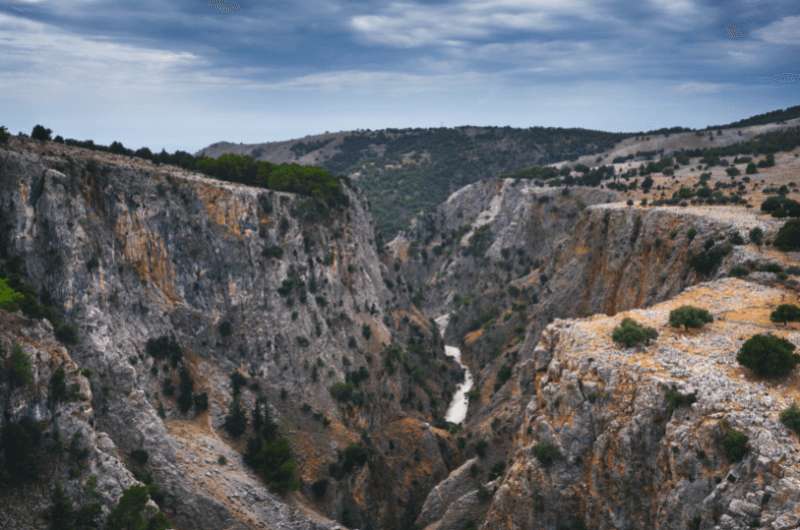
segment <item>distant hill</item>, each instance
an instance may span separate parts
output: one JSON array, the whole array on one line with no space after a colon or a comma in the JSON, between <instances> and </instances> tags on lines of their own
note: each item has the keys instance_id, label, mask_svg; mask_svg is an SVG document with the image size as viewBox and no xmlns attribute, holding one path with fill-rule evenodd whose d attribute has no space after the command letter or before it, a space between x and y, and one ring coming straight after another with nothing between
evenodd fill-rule
<instances>
[{"instance_id":1,"label":"distant hill","mask_svg":"<svg viewBox=\"0 0 800 530\"><path fill-rule=\"evenodd\" d=\"M214 143L197 154L215 157L225 153L243 154L275 163L295 163L321 166L333 172L351 176L367 194L379 234L388 240L406 226L417 213L431 211L454 191L476 181L518 171L536 165L544 165L567 161L578 161L585 164L611 163L612 159L646 151L661 152L725 145L746 140L773 128L770 124L800 118L800 105L758 115L726 125L709 127L703 132L681 127L665 128L646 132L616 133L576 128L525 128L468 126L452 128L428 128L364 130L320 134L293 140L255 144Z\"/></svg>"},{"instance_id":2,"label":"distant hill","mask_svg":"<svg viewBox=\"0 0 800 530\"><path fill-rule=\"evenodd\" d=\"M331 171L352 176L367 194L378 229L382 236L388 238L407 225L413 216L421 211L428 211L445 200L449 194L467 184L533 165L576 159L582 155L605 151L630 135L582 129L548 128L474 127L467 126L454 128L368 130L323 134L290 141L255 144L216 143L202 150L199 154L218 156L225 153L246 154L262 160L320 165Z\"/></svg>"}]
</instances>

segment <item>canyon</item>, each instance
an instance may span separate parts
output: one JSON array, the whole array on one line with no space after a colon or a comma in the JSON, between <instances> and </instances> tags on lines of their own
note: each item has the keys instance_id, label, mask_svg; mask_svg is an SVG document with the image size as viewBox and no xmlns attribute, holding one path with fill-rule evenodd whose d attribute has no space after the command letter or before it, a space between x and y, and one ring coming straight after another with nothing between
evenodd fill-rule
<instances>
[{"instance_id":1,"label":"canyon","mask_svg":"<svg viewBox=\"0 0 800 530\"><path fill-rule=\"evenodd\" d=\"M0 147L0 244L4 275L17 274L76 328L74 340L65 341L58 322L0 309L0 345L5 353L20 348L32 361L32 381L25 389L2 383L3 429L35 417L45 439L68 449L51 453L39 479L1 490L0 527L46 528L56 482L76 507L95 502L103 517L113 512L124 492L142 483L149 487L148 513L163 512L173 528L244 529L631 529L790 529L800 527L800 444L778 417L799 395L797 374L778 382L758 380L735 362L736 351L749 336L766 331L800 345L800 327L771 323L770 310L798 299L797 255L749 239L755 228L771 243L784 222L745 205L656 205L641 201L641 192L582 186L549 186L528 178L486 178L459 188L384 245L378 243L366 198L355 183L341 181L348 205L322 213L306 196L215 180L194 172L130 157L16 137ZM265 481L245 459L263 409L291 448L294 481L287 489ZM799 167L797 150L777 153L775 164L747 182L752 196L785 183L792 198ZM624 349L611 339L613 329L628 316L655 328L659 336L647 345ZM685 304L708 308L715 320L701 331L670 328L669 312ZM749 453L731 462L717 440L731 427L749 436ZM697 158L672 177L660 174L655 186L676 187L694 178ZM189 379L194 395L206 395L206 407L183 407L174 389ZM234 403L247 411L245 434L234 437L227 428ZM51 382L59 368L65 374L70 398L56 400ZM716 248L725 251L709 270L696 268L697 257ZM637 149L628 138L603 155L607 161ZM154 344L174 344L177 358L160 357ZM731 181L720 167L710 170L711 183ZM672 405L674 395L693 396L691 404Z\"/></svg>"}]
</instances>

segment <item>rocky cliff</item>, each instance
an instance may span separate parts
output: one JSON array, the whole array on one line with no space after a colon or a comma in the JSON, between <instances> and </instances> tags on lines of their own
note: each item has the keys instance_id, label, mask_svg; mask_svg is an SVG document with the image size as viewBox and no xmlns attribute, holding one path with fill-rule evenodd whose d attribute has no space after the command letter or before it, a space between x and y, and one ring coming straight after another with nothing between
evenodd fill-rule
<instances>
[{"instance_id":1,"label":"rocky cliff","mask_svg":"<svg viewBox=\"0 0 800 530\"><path fill-rule=\"evenodd\" d=\"M162 507L179 527L230 528L318 528L334 526L325 516L357 525L391 527L415 510L419 485L446 476L447 433L433 431L429 423L442 414L453 383L438 375L450 369L439 338L426 319L391 306L376 251L370 221L355 191L347 187L350 207L323 214L305 197L231 184L121 156L16 139L0 153L0 200L3 258L18 267L20 276L77 326L77 342L68 349L73 359L90 374L96 434L112 438L123 462L133 453L148 455L144 471L163 492ZM264 402L293 447L301 493L280 500L241 461L247 435L235 439L222 428L235 396L248 419L257 399ZM331 475L328 466L340 464L349 445L370 456L370 467L358 458ZM201 394L208 408L191 401Z\"/></svg>"}]
</instances>

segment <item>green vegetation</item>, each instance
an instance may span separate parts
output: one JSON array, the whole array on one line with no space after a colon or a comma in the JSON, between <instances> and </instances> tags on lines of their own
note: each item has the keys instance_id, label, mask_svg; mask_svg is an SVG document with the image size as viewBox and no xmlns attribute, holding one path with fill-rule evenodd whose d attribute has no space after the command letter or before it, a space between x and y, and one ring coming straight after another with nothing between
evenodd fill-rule
<instances>
[{"instance_id":1,"label":"green vegetation","mask_svg":"<svg viewBox=\"0 0 800 530\"><path fill-rule=\"evenodd\" d=\"M671 311L669 315L669 322L671 326L676 328L683 327L687 330L690 328L702 328L705 324L713 321L713 318L707 310L700 308L686 305Z\"/></svg>"},{"instance_id":2,"label":"green vegetation","mask_svg":"<svg viewBox=\"0 0 800 530\"><path fill-rule=\"evenodd\" d=\"M666 393L665 398L669 415L671 416L676 409L683 407L687 407L696 402L696 396L694 393L688 394L684 394L678 391L676 387L673 386L668 389Z\"/></svg>"},{"instance_id":3,"label":"green vegetation","mask_svg":"<svg viewBox=\"0 0 800 530\"><path fill-rule=\"evenodd\" d=\"M769 334L759 334L751 337L743 344L737 356L738 362L760 376L773 378L787 376L800 361L800 356L794 353L795 347L792 343L782 338Z\"/></svg>"},{"instance_id":4,"label":"green vegetation","mask_svg":"<svg viewBox=\"0 0 800 530\"><path fill-rule=\"evenodd\" d=\"M0 145L8 143L8 139L9 140L11 135L10 134L8 130L5 126L0 126Z\"/></svg>"},{"instance_id":5,"label":"green vegetation","mask_svg":"<svg viewBox=\"0 0 800 530\"><path fill-rule=\"evenodd\" d=\"M232 437L237 438L241 436L246 431L247 423L247 419L239 398L239 396L234 396L224 421L224 428Z\"/></svg>"},{"instance_id":6,"label":"green vegetation","mask_svg":"<svg viewBox=\"0 0 800 530\"><path fill-rule=\"evenodd\" d=\"M793 219L788 221L781 227L776 236L774 242L774 246L780 250L785 251L793 251L800 250L800 220L796 219Z\"/></svg>"},{"instance_id":7,"label":"green vegetation","mask_svg":"<svg viewBox=\"0 0 800 530\"><path fill-rule=\"evenodd\" d=\"M647 344L652 340L656 339L658 335L656 330L650 327L643 326L631 318L624 318L620 325L615 328L612 333L612 337L613 341L625 347L631 347L643 344Z\"/></svg>"},{"instance_id":8,"label":"green vegetation","mask_svg":"<svg viewBox=\"0 0 800 530\"><path fill-rule=\"evenodd\" d=\"M560 450L554 444L547 442L538 442L533 448L533 453L534 455L543 467L549 467L562 457Z\"/></svg>"},{"instance_id":9,"label":"green vegetation","mask_svg":"<svg viewBox=\"0 0 800 530\"><path fill-rule=\"evenodd\" d=\"M97 502L90 502L77 509L74 508L72 503L65 493L60 483L55 486L52 496L52 504L48 512L49 530L93 530L99 528L98 519L102 513L101 505Z\"/></svg>"},{"instance_id":10,"label":"green vegetation","mask_svg":"<svg viewBox=\"0 0 800 530\"><path fill-rule=\"evenodd\" d=\"M365 447L359 444L351 444L346 447L344 451L339 452L337 462L329 465L329 473L335 478L339 480L353 471L362 467L367 463L369 456L369 450Z\"/></svg>"},{"instance_id":11,"label":"green vegetation","mask_svg":"<svg viewBox=\"0 0 800 530\"><path fill-rule=\"evenodd\" d=\"M253 434L248 442L244 459L246 463L256 471L263 480L279 493L284 493L299 488L299 482L296 476L296 464L288 440L280 435L277 424L272 420L267 402L263 399L257 399L253 413Z\"/></svg>"},{"instance_id":12,"label":"green vegetation","mask_svg":"<svg viewBox=\"0 0 800 530\"><path fill-rule=\"evenodd\" d=\"M174 337L165 335L154 339L149 339L146 344L146 352L151 356L158 360L168 360L174 369L182 360L183 354L183 350Z\"/></svg>"},{"instance_id":13,"label":"green vegetation","mask_svg":"<svg viewBox=\"0 0 800 530\"><path fill-rule=\"evenodd\" d=\"M191 409L194 403L193 394L193 382L190 374L186 367L182 367L179 374L180 379L179 386L179 392L177 402L180 411L185 414Z\"/></svg>"},{"instance_id":14,"label":"green vegetation","mask_svg":"<svg viewBox=\"0 0 800 530\"><path fill-rule=\"evenodd\" d=\"M778 218L791 217L800 217L800 203L781 195L771 196L762 202L760 209L766 213L770 213L774 217Z\"/></svg>"},{"instance_id":15,"label":"green vegetation","mask_svg":"<svg viewBox=\"0 0 800 530\"><path fill-rule=\"evenodd\" d=\"M33 377L32 364L29 355L23 351L19 344L14 344L11 354L6 358L5 353L0 349L0 358L3 370L2 375L4 379L11 389L29 386L33 383Z\"/></svg>"},{"instance_id":16,"label":"green vegetation","mask_svg":"<svg viewBox=\"0 0 800 530\"><path fill-rule=\"evenodd\" d=\"M704 246L704 250L699 252L691 257L689 261L691 267L699 274L703 276L707 276L714 272L719 267L723 259L732 251L732 246L728 243L717 244L713 241L709 239Z\"/></svg>"},{"instance_id":17,"label":"green vegetation","mask_svg":"<svg viewBox=\"0 0 800 530\"><path fill-rule=\"evenodd\" d=\"M10 311L14 311L18 309L20 303L25 297L21 294L8 285L8 281L4 278L0 277L0 309Z\"/></svg>"},{"instance_id":18,"label":"green vegetation","mask_svg":"<svg viewBox=\"0 0 800 530\"><path fill-rule=\"evenodd\" d=\"M762 229L758 227L754 227L749 233L749 238L752 243L760 246L763 242L764 233Z\"/></svg>"},{"instance_id":19,"label":"green vegetation","mask_svg":"<svg viewBox=\"0 0 800 530\"><path fill-rule=\"evenodd\" d=\"M2 465L0 465L0 483L18 484L35 480L39 477L42 465L41 450L43 443L43 434L41 425L31 417L25 417L16 422L10 421L6 422L0 435L0 455L2 455Z\"/></svg>"},{"instance_id":20,"label":"green vegetation","mask_svg":"<svg viewBox=\"0 0 800 530\"><path fill-rule=\"evenodd\" d=\"M800 435L800 406L796 403L794 403L789 407L780 413L780 420L785 426L796 434Z\"/></svg>"},{"instance_id":21,"label":"green vegetation","mask_svg":"<svg viewBox=\"0 0 800 530\"><path fill-rule=\"evenodd\" d=\"M800 307L793 304L781 304L771 313L770 318L771 322L782 323L785 325L789 322L795 322L800 321Z\"/></svg>"},{"instance_id":22,"label":"green vegetation","mask_svg":"<svg viewBox=\"0 0 800 530\"><path fill-rule=\"evenodd\" d=\"M172 527L162 512L150 515L146 505L150 497L148 486L132 486L125 490L116 507L111 511L106 522L106 529L111 530L165 530Z\"/></svg>"},{"instance_id":23,"label":"green vegetation","mask_svg":"<svg viewBox=\"0 0 800 530\"><path fill-rule=\"evenodd\" d=\"M742 460L749 450L748 444L749 440L748 436L742 432L734 429L725 423L720 441L720 445L727 459L731 462L738 462Z\"/></svg>"},{"instance_id":24,"label":"green vegetation","mask_svg":"<svg viewBox=\"0 0 800 530\"><path fill-rule=\"evenodd\" d=\"M35 140L42 141L51 141L52 130L41 125L35 125L32 130L31 134L31 138Z\"/></svg>"}]
</instances>

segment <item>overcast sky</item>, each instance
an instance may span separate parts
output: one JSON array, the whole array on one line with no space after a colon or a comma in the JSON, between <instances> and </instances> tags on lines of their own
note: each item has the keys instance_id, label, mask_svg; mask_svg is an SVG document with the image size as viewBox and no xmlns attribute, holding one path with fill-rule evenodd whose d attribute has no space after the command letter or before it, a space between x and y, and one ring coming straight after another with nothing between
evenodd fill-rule
<instances>
[{"instance_id":1,"label":"overcast sky","mask_svg":"<svg viewBox=\"0 0 800 530\"><path fill-rule=\"evenodd\" d=\"M0 0L0 122L15 132L41 122L63 136L108 143L118 139L128 146L195 150L217 140L256 142L290 138L319 132L363 128L455 125L570 126L622 131L634 131L678 125L700 127L800 103L800 1L789 0L325 0Z\"/></svg>"}]
</instances>

